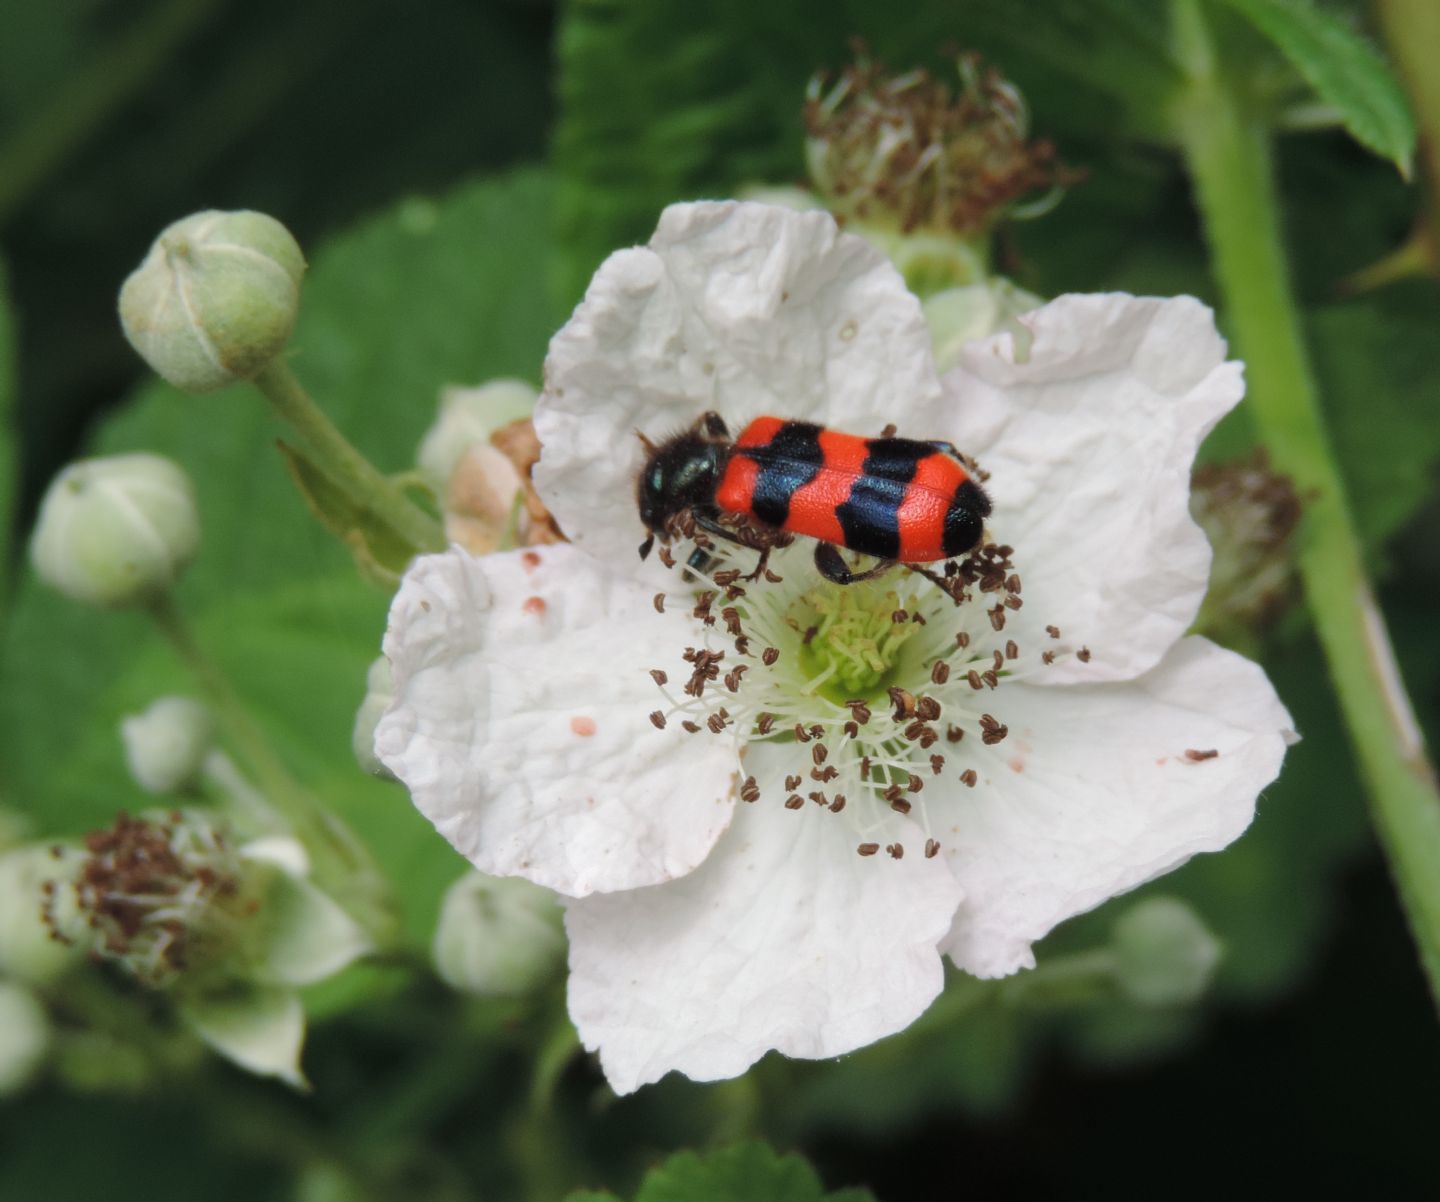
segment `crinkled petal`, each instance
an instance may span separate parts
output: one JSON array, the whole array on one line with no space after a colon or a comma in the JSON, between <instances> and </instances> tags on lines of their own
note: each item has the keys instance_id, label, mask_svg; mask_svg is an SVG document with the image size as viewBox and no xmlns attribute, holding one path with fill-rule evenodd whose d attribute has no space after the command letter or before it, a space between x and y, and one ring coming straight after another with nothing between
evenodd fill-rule
<instances>
[{"instance_id":1,"label":"crinkled petal","mask_svg":"<svg viewBox=\"0 0 1440 1202\"><path fill-rule=\"evenodd\" d=\"M935 945L945 936L962 892L941 861L919 856L924 838L909 821L889 814L864 838L907 841L911 854L902 860L857 856L858 829L849 811L838 815L810 804L797 812L784 809L779 779L792 759L783 749L751 746L746 767L771 784L759 802L742 806L731 829L699 870L669 885L567 902L566 923L570 941L569 1009L586 1048L598 1051L608 1081L622 1095L675 1069L698 1081L735 1077L772 1049L801 1058L837 1056L904 1028L919 1016L943 987L942 963Z\"/></svg>"},{"instance_id":2,"label":"crinkled petal","mask_svg":"<svg viewBox=\"0 0 1440 1202\"><path fill-rule=\"evenodd\" d=\"M545 370L546 387L534 413L543 453L535 472L536 488L572 541L602 558L632 558L644 532L637 516L634 481L645 456L636 431L658 441L684 428L706 409L718 411L736 431L763 413L818 422L862 434L876 434L892 420L908 429L931 429L939 419L941 396L922 310L888 260L858 237L840 233L830 215L741 202L709 202L668 207L649 246L618 251L601 266L572 319L552 340Z\"/></svg>"},{"instance_id":3,"label":"crinkled petal","mask_svg":"<svg viewBox=\"0 0 1440 1202\"><path fill-rule=\"evenodd\" d=\"M1026 349L1005 333L969 346L944 382L954 407L948 427L960 448L976 456L991 476L986 486L995 507L988 526L996 540L1015 547L1027 615L1061 627L1069 641L1093 651L1088 665L1066 657L1045 678L1046 684L1130 679L1151 668L1190 625L1204 596L1211 548L1188 511L1191 465L1200 440L1243 395L1242 365L1228 361L1210 310L1193 298L1159 299L1112 295L1068 295L1018 319L1032 334Z\"/></svg>"},{"instance_id":4,"label":"crinkled petal","mask_svg":"<svg viewBox=\"0 0 1440 1202\"><path fill-rule=\"evenodd\" d=\"M980 977L1001 976L1035 964L1030 945L1058 923L1176 867L1196 853L1224 848L1250 824L1258 792L1278 774L1285 748L1294 738L1290 718L1260 667L1200 637L1182 640L1152 671L1130 683L1060 688L1008 685L995 695L995 711L1011 728L976 785L959 797L952 829L937 831L947 859L967 891L945 949L960 967Z\"/></svg>"},{"instance_id":5,"label":"crinkled petal","mask_svg":"<svg viewBox=\"0 0 1440 1202\"><path fill-rule=\"evenodd\" d=\"M524 877L570 896L656 884L688 873L700 863L730 821L737 763L733 749L718 740L688 740L654 729L646 715L661 703L648 671L657 649L698 642L694 621L681 611L656 614L650 593L569 545L474 558L459 550L418 559L406 574L391 609L383 650L392 663L395 699L376 729L376 754L410 790L414 803L480 871Z\"/></svg>"}]
</instances>

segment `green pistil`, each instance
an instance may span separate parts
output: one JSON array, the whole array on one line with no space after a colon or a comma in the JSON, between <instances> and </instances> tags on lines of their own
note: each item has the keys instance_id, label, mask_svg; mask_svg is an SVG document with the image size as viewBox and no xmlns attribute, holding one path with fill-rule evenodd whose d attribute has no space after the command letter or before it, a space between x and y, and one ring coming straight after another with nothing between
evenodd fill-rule
<instances>
[{"instance_id":1,"label":"green pistil","mask_svg":"<svg viewBox=\"0 0 1440 1202\"><path fill-rule=\"evenodd\" d=\"M837 703L859 698L868 701L883 697L890 684L902 647L919 628L909 620L895 621L895 613L903 608L912 613L917 600L911 596L902 600L897 592L859 584L842 588L827 587L802 594L793 604L788 617L803 636L812 626L815 632L799 648L801 668L809 679L830 672L818 692Z\"/></svg>"}]
</instances>

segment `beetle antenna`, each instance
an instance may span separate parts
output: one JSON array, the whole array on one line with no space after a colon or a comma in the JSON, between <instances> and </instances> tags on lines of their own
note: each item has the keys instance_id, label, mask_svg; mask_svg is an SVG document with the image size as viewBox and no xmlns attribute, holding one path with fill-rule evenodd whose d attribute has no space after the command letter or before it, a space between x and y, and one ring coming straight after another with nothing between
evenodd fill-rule
<instances>
[{"instance_id":1,"label":"beetle antenna","mask_svg":"<svg viewBox=\"0 0 1440 1202\"><path fill-rule=\"evenodd\" d=\"M652 534L639 545L639 556L643 562L648 556L655 542L655 535Z\"/></svg>"},{"instance_id":2,"label":"beetle antenna","mask_svg":"<svg viewBox=\"0 0 1440 1202\"><path fill-rule=\"evenodd\" d=\"M647 454L653 454L656 450L656 445L642 432L636 429L635 434L642 444Z\"/></svg>"}]
</instances>

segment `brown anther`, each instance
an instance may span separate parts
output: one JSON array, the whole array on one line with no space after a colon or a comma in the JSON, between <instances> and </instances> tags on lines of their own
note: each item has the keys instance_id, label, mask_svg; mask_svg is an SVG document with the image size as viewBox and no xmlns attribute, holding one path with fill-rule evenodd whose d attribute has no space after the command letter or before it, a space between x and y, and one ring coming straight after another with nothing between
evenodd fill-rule
<instances>
[{"instance_id":1,"label":"brown anther","mask_svg":"<svg viewBox=\"0 0 1440 1202\"><path fill-rule=\"evenodd\" d=\"M981 678L990 689L994 689L998 687L998 676L996 672L991 669L981 673Z\"/></svg>"},{"instance_id":2,"label":"brown anther","mask_svg":"<svg viewBox=\"0 0 1440 1202\"><path fill-rule=\"evenodd\" d=\"M879 851L879 844L874 842L868 842L857 845L857 852L859 856L866 857L874 856Z\"/></svg>"},{"instance_id":3,"label":"brown anther","mask_svg":"<svg viewBox=\"0 0 1440 1202\"><path fill-rule=\"evenodd\" d=\"M940 849L940 843L936 840L932 838L926 840L924 856L928 859L936 857Z\"/></svg>"},{"instance_id":4,"label":"brown anther","mask_svg":"<svg viewBox=\"0 0 1440 1202\"><path fill-rule=\"evenodd\" d=\"M993 630L998 632L1004 629L1005 623L1005 608L1003 604L998 604L986 612Z\"/></svg>"},{"instance_id":5,"label":"brown anther","mask_svg":"<svg viewBox=\"0 0 1440 1202\"><path fill-rule=\"evenodd\" d=\"M956 632L955 638L955 642L958 648L962 650L968 648L970 641L970 637L968 633L964 631Z\"/></svg>"},{"instance_id":6,"label":"brown anther","mask_svg":"<svg viewBox=\"0 0 1440 1202\"><path fill-rule=\"evenodd\" d=\"M837 813L842 811L845 807L847 799L844 794L836 794L830 805L831 811Z\"/></svg>"},{"instance_id":7,"label":"brown anther","mask_svg":"<svg viewBox=\"0 0 1440 1202\"><path fill-rule=\"evenodd\" d=\"M904 852L903 844L897 842L887 845L886 852L894 859L898 860L903 858Z\"/></svg>"},{"instance_id":8,"label":"brown anther","mask_svg":"<svg viewBox=\"0 0 1440 1202\"><path fill-rule=\"evenodd\" d=\"M1014 639L1008 640L1005 647L1005 658L1012 661L1018 659L1019 655L1019 650L1018 645Z\"/></svg>"},{"instance_id":9,"label":"brown anther","mask_svg":"<svg viewBox=\"0 0 1440 1202\"><path fill-rule=\"evenodd\" d=\"M893 686L888 689L888 695L895 708L893 717L896 722L908 719L914 716L916 711L916 700L913 694L906 690L897 686Z\"/></svg>"},{"instance_id":10,"label":"brown anther","mask_svg":"<svg viewBox=\"0 0 1440 1202\"><path fill-rule=\"evenodd\" d=\"M740 655L749 655L749 636L741 635L735 638L734 643L736 653Z\"/></svg>"},{"instance_id":11,"label":"brown anther","mask_svg":"<svg viewBox=\"0 0 1440 1202\"><path fill-rule=\"evenodd\" d=\"M721 618L725 624L728 633L733 637L741 636L743 632L738 609L727 606L721 610Z\"/></svg>"},{"instance_id":12,"label":"brown anther","mask_svg":"<svg viewBox=\"0 0 1440 1202\"><path fill-rule=\"evenodd\" d=\"M656 710L649 713L649 721L658 729L664 730L666 726L666 718L662 711Z\"/></svg>"},{"instance_id":13,"label":"brown anther","mask_svg":"<svg viewBox=\"0 0 1440 1202\"><path fill-rule=\"evenodd\" d=\"M932 773L936 775L940 775L945 763L945 757L941 754L937 753L930 756L930 761Z\"/></svg>"},{"instance_id":14,"label":"brown anther","mask_svg":"<svg viewBox=\"0 0 1440 1202\"><path fill-rule=\"evenodd\" d=\"M662 544L657 551L658 558L667 569L673 569L675 565L675 560L672 552L667 547Z\"/></svg>"},{"instance_id":15,"label":"brown anther","mask_svg":"<svg viewBox=\"0 0 1440 1202\"><path fill-rule=\"evenodd\" d=\"M859 732L859 725L853 719L844 723L842 728L845 734L853 739L858 738Z\"/></svg>"},{"instance_id":16,"label":"brown anther","mask_svg":"<svg viewBox=\"0 0 1440 1202\"><path fill-rule=\"evenodd\" d=\"M795 738L801 742L807 743L811 741L812 737L807 728L803 723L797 722L794 727Z\"/></svg>"},{"instance_id":17,"label":"brown anther","mask_svg":"<svg viewBox=\"0 0 1440 1202\"><path fill-rule=\"evenodd\" d=\"M819 723L811 725L809 729L813 738L819 739L823 737L825 733L825 728Z\"/></svg>"},{"instance_id":18,"label":"brown anther","mask_svg":"<svg viewBox=\"0 0 1440 1202\"><path fill-rule=\"evenodd\" d=\"M1053 664L1056 657L1056 652L1052 650L1047 650L1042 653L1042 661L1047 665Z\"/></svg>"},{"instance_id":19,"label":"brown anther","mask_svg":"<svg viewBox=\"0 0 1440 1202\"><path fill-rule=\"evenodd\" d=\"M760 791L755 776L748 776L742 785L739 794L742 801L754 803L760 796Z\"/></svg>"},{"instance_id":20,"label":"brown anther","mask_svg":"<svg viewBox=\"0 0 1440 1202\"><path fill-rule=\"evenodd\" d=\"M718 734L722 732L726 725L726 719L719 712L710 714L705 723L712 733Z\"/></svg>"},{"instance_id":21,"label":"brown anther","mask_svg":"<svg viewBox=\"0 0 1440 1202\"><path fill-rule=\"evenodd\" d=\"M1206 749L1202 750L1192 749L1185 749L1184 756L1187 761L1195 763L1201 762L1218 757L1219 753L1218 749Z\"/></svg>"},{"instance_id":22,"label":"brown anther","mask_svg":"<svg viewBox=\"0 0 1440 1202\"><path fill-rule=\"evenodd\" d=\"M697 733L701 728L698 724L690 720L684 720L681 725L683 729L690 733Z\"/></svg>"},{"instance_id":23,"label":"brown anther","mask_svg":"<svg viewBox=\"0 0 1440 1202\"><path fill-rule=\"evenodd\" d=\"M834 779L839 776L839 771L832 765L826 765L823 769L819 767L810 769L810 774L813 779L826 783Z\"/></svg>"},{"instance_id":24,"label":"brown anther","mask_svg":"<svg viewBox=\"0 0 1440 1202\"><path fill-rule=\"evenodd\" d=\"M891 783L882 793L882 797L889 803L893 804L899 801L903 801L903 787L897 783Z\"/></svg>"},{"instance_id":25,"label":"brown anther","mask_svg":"<svg viewBox=\"0 0 1440 1202\"><path fill-rule=\"evenodd\" d=\"M738 569L726 569L713 574L713 579L714 583L721 588L727 588L739 579L741 574Z\"/></svg>"},{"instance_id":26,"label":"brown anther","mask_svg":"<svg viewBox=\"0 0 1440 1202\"><path fill-rule=\"evenodd\" d=\"M911 802L903 797L897 797L890 800L890 806L892 810L903 815L910 813L913 808Z\"/></svg>"},{"instance_id":27,"label":"brown anther","mask_svg":"<svg viewBox=\"0 0 1440 1202\"><path fill-rule=\"evenodd\" d=\"M784 786L787 792L793 792L800 784L803 778L798 774L786 775Z\"/></svg>"},{"instance_id":28,"label":"brown anther","mask_svg":"<svg viewBox=\"0 0 1440 1202\"><path fill-rule=\"evenodd\" d=\"M743 674L748 670L748 665L738 665L724 676L724 682L727 689L733 693L738 692Z\"/></svg>"},{"instance_id":29,"label":"brown anther","mask_svg":"<svg viewBox=\"0 0 1440 1202\"><path fill-rule=\"evenodd\" d=\"M828 750L824 744L817 742L812 748L812 760L816 766L823 765L828 756Z\"/></svg>"},{"instance_id":30,"label":"brown anther","mask_svg":"<svg viewBox=\"0 0 1440 1202\"><path fill-rule=\"evenodd\" d=\"M959 743L964 737L965 732L962 728L952 723L947 725L946 734L946 739L951 743Z\"/></svg>"},{"instance_id":31,"label":"brown anther","mask_svg":"<svg viewBox=\"0 0 1440 1202\"><path fill-rule=\"evenodd\" d=\"M870 708L864 701L852 699L843 703L850 709L853 719L861 725L867 724L873 715Z\"/></svg>"},{"instance_id":32,"label":"brown anther","mask_svg":"<svg viewBox=\"0 0 1440 1202\"><path fill-rule=\"evenodd\" d=\"M863 756L860 765L860 777L862 781L868 781L870 777L871 765L871 760L869 756Z\"/></svg>"},{"instance_id":33,"label":"brown anther","mask_svg":"<svg viewBox=\"0 0 1440 1202\"><path fill-rule=\"evenodd\" d=\"M898 433L898 427L893 423L887 423L880 433L879 437L884 438L892 438Z\"/></svg>"},{"instance_id":34,"label":"brown anther","mask_svg":"<svg viewBox=\"0 0 1440 1202\"><path fill-rule=\"evenodd\" d=\"M1056 625L1047 625L1045 628L1047 634L1053 639L1059 639L1061 636L1061 631Z\"/></svg>"},{"instance_id":35,"label":"brown anther","mask_svg":"<svg viewBox=\"0 0 1440 1202\"><path fill-rule=\"evenodd\" d=\"M910 619L912 623L924 626L928 624L923 612L917 611L912 612Z\"/></svg>"},{"instance_id":36,"label":"brown anther","mask_svg":"<svg viewBox=\"0 0 1440 1202\"><path fill-rule=\"evenodd\" d=\"M933 683L937 685L942 685L947 682L950 674L950 667L944 660L937 660L932 667L930 675Z\"/></svg>"},{"instance_id":37,"label":"brown anther","mask_svg":"<svg viewBox=\"0 0 1440 1202\"><path fill-rule=\"evenodd\" d=\"M967 769L960 774L960 781L968 787L974 787L978 780L978 775L974 769Z\"/></svg>"},{"instance_id":38,"label":"brown anther","mask_svg":"<svg viewBox=\"0 0 1440 1202\"><path fill-rule=\"evenodd\" d=\"M942 708L938 700L931 696L925 695L918 699L915 712L918 717L926 721L933 721L939 718Z\"/></svg>"},{"instance_id":39,"label":"brown anther","mask_svg":"<svg viewBox=\"0 0 1440 1202\"><path fill-rule=\"evenodd\" d=\"M891 618L892 623L899 624L906 622L909 618L909 612L902 607L892 611Z\"/></svg>"},{"instance_id":40,"label":"brown anther","mask_svg":"<svg viewBox=\"0 0 1440 1202\"><path fill-rule=\"evenodd\" d=\"M808 646L818 632L818 626L810 626L805 631L802 637L802 644Z\"/></svg>"},{"instance_id":41,"label":"brown anther","mask_svg":"<svg viewBox=\"0 0 1440 1202\"><path fill-rule=\"evenodd\" d=\"M972 669L967 674L967 680L971 688L978 691L983 688L983 683L978 671Z\"/></svg>"},{"instance_id":42,"label":"brown anther","mask_svg":"<svg viewBox=\"0 0 1440 1202\"><path fill-rule=\"evenodd\" d=\"M649 673L656 684L662 687L668 682L668 675L662 670L656 669L652 669Z\"/></svg>"},{"instance_id":43,"label":"brown anther","mask_svg":"<svg viewBox=\"0 0 1440 1202\"><path fill-rule=\"evenodd\" d=\"M1088 647L1082 647L1076 653L1076 658L1083 663L1090 663L1092 654Z\"/></svg>"},{"instance_id":44,"label":"brown anther","mask_svg":"<svg viewBox=\"0 0 1440 1202\"><path fill-rule=\"evenodd\" d=\"M773 730L776 720L775 715L767 712L762 712L758 715L756 725L757 733L761 735L767 735Z\"/></svg>"},{"instance_id":45,"label":"brown anther","mask_svg":"<svg viewBox=\"0 0 1440 1202\"><path fill-rule=\"evenodd\" d=\"M821 791L811 791L807 796L810 800L823 807L828 807L829 801L825 794Z\"/></svg>"},{"instance_id":46,"label":"brown anther","mask_svg":"<svg viewBox=\"0 0 1440 1202\"><path fill-rule=\"evenodd\" d=\"M764 572L764 577L769 583L776 584L782 582L783 578L772 570L767 567Z\"/></svg>"},{"instance_id":47,"label":"brown anther","mask_svg":"<svg viewBox=\"0 0 1440 1202\"><path fill-rule=\"evenodd\" d=\"M665 594L662 592L654 594L653 605L657 613L664 613Z\"/></svg>"},{"instance_id":48,"label":"brown anther","mask_svg":"<svg viewBox=\"0 0 1440 1202\"><path fill-rule=\"evenodd\" d=\"M791 794L786 800L784 804L786 809L797 810L803 807L804 803L804 798L798 794Z\"/></svg>"},{"instance_id":49,"label":"brown anther","mask_svg":"<svg viewBox=\"0 0 1440 1202\"><path fill-rule=\"evenodd\" d=\"M922 777L914 773L909 773L906 787L909 792L916 793L922 791L924 783Z\"/></svg>"},{"instance_id":50,"label":"brown anther","mask_svg":"<svg viewBox=\"0 0 1440 1202\"><path fill-rule=\"evenodd\" d=\"M921 719L917 718L903 729L902 734L906 739L913 742L921 738L927 728L926 723Z\"/></svg>"},{"instance_id":51,"label":"brown anther","mask_svg":"<svg viewBox=\"0 0 1440 1202\"><path fill-rule=\"evenodd\" d=\"M1008 594L1005 598L1003 603L1005 607L1013 611L1018 610L1023 607L1023 601L1021 597L1013 594Z\"/></svg>"},{"instance_id":52,"label":"brown anther","mask_svg":"<svg viewBox=\"0 0 1440 1202\"><path fill-rule=\"evenodd\" d=\"M1007 579L1005 583L1006 590L1013 594L1018 594L1022 591L1021 586L1021 581L1017 574L1012 574Z\"/></svg>"},{"instance_id":53,"label":"brown anther","mask_svg":"<svg viewBox=\"0 0 1440 1202\"><path fill-rule=\"evenodd\" d=\"M714 625L715 617L711 612L711 607L716 594L710 590L706 590L698 594L697 602L692 610L692 616L701 621L706 625Z\"/></svg>"},{"instance_id":54,"label":"brown anther","mask_svg":"<svg viewBox=\"0 0 1440 1202\"><path fill-rule=\"evenodd\" d=\"M990 714L982 714L980 722L983 743L988 746L997 744L1005 739L1008 733L1008 726L1001 723Z\"/></svg>"},{"instance_id":55,"label":"brown anther","mask_svg":"<svg viewBox=\"0 0 1440 1202\"><path fill-rule=\"evenodd\" d=\"M992 668L997 672L1003 669L1005 660L1002 652L998 648L992 652Z\"/></svg>"},{"instance_id":56,"label":"brown anther","mask_svg":"<svg viewBox=\"0 0 1440 1202\"><path fill-rule=\"evenodd\" d=\"M774 647L767 647L762 652L761 658L763 663L767 666L773 666L778 660L780 656L779 650Z\"/></svg>"}]
</instances>

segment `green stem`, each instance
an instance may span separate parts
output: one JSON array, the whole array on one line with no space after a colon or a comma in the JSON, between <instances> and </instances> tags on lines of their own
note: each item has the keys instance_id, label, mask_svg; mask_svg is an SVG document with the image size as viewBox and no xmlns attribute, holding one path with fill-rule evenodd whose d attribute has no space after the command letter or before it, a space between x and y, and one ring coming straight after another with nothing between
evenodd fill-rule
<instances>
[{"instance_id":1,"label":"green stem","mask_svg":"<svg viewBox=\"0 0 1440 1202\"><path fill-rule=\"evenodd\" d=\"M1435 69L1436 50L1440 48L1440 6L1433 0L1379 0L1378 9L1388 45L1399 67L1416 113L1420 133L1419 152L1427 195L1425 209L1431 256L1440 255L1440 74Z\"/></svg>"},{"instance_id":2,"label":"green stem","mask_svg":"<svg viewBox=\"0 0 1440 1202\"><path fill-rule=\"evenodd\" d=\"M1334 454L1325 430L1289 284L1267 131L1226 78L1199 0L1172 0L1176 36L1190 75L1177 112L1180 137L1206 228L1230 326L1247 364L1251 413L1276 468L1290 477L1306 504L1298 544L1298 563L1310 608L1366 784L1373 820L1389 859L1435 999L1440 1003L1440 795L1369 580Z\"/></svg>"},{"instance_id":3,"label":"green stem","mask_svg":"<svg viewBox=\"0 0 1440 1202\"><path fill-rule=\"evenodd\" d=\"M315 457L317 463L358 508L370 511L418 551L443 551L448 543L440 523L410 500L397 485L371 464L349 441L307 393L291 371L283 356L279 356L253 379L281 417L295 429Z\"/></svg>"},{"instance_id":4,"label":"green stem","mask_svg":"<svg viewBox=\"0 0 1440 1202\"><path fill-rule=\"evenodd\" d=\"M117 109L151 80L160 64L202 24L217 6L217 0L165 0L150 7L131 27L101 48L97 54L69 76L42 107L30 117L0 150L0 224L4 223L37 186L113 116Z\"/></svg>"},{"instance_id":5,"label":"green stem","mask_svg":"<svg viewBox=\"0 0 1440 1202\"><path fill-rule=\"evenodd\" d=\"M385 880L367 850L354 834L293 777L232 687L222 668L203 650L171 594L166 593L151 603L148 611L161 632L193 676L225 735L256 779L261 793L278 811L311 853L316 881L350 909L381 948L394 939L395 919Z\"/></svg>"}]
</instances>

